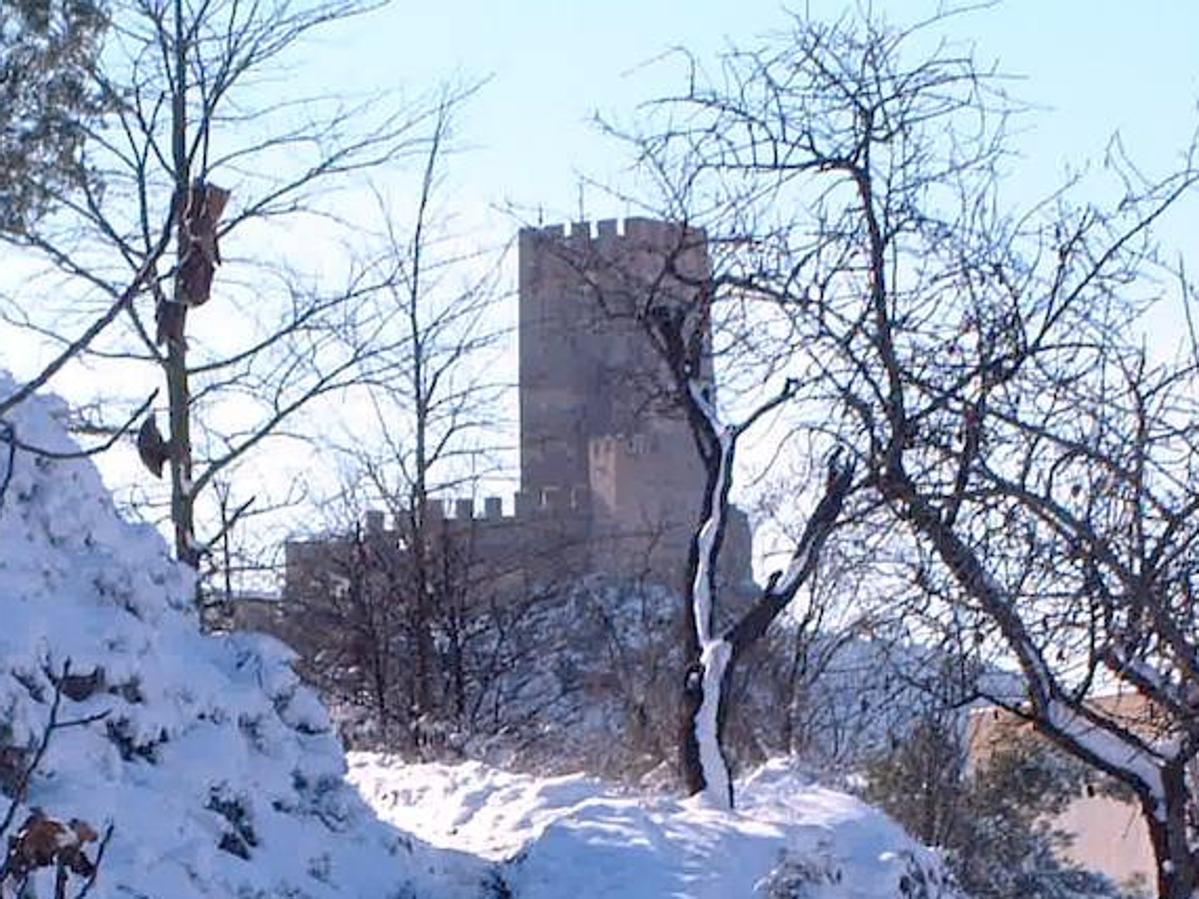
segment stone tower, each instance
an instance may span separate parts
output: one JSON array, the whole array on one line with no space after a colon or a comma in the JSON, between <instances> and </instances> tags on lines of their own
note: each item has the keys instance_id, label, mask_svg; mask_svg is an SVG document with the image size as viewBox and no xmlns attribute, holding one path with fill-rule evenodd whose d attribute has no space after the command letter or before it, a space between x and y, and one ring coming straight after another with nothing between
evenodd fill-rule
<instances>
[{"instance_id":1,"label":"stone tower","mask_svg":"<svg viewBox=\"0 0 1199 899\"><path fill-rule=\"evenodd\" d=\"M635 218L623 222L607 221L522 230L519 239L519 379L521 484L513 515L504 515L500 497L486 497L480 510L471 498L434 498L425 509L434 543L460 568L465 581L518 597L536 585L567 584L585 575L646 579L682 590L689 545L702 503L704 472L686 419L673 398L666 368L634 314L656 305L693 304L710 268L704 234L669 223ZM352 548L347 540L314 539L287 543L287 591L302 596L306 584ZM750 585L750 533L745 515L732 508L728 520L721 569L725 583L736 592ZM396 567L406 564L398 525L389 530L382 512L367 515L366 536L389 549Z\"/></svg>"},{"instance_id":2,"label":"stone tower","mask_svg":"<svg viewBox=\"0 0 1199 899\"><path fill-rule=\"evenodd\" d=\"M522 230L519 243L519 373L521 484L518 510L590 509L591 562L597 570L628 573L639 569L677 584L704 489L704 473L685 417L675 402L665 366L635 316L658 304L692 304L710 270L704 233L665 222L630 217L621 230L615 220L587 223ZM736 514L728 531L728 571L749 572L749 532L744 516Z\"/></svg>"}]
</instances>

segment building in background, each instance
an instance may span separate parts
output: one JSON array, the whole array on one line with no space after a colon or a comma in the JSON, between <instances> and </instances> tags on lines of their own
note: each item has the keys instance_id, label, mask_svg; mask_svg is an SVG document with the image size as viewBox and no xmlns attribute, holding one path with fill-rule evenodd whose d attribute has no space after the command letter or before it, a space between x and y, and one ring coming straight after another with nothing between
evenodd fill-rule
<instances>
[{"instance_id":1,"label":"building in background","mask_svg":"<svg viewBox=\"0 0 1199 899\"><path fill-rule=\"evenodd\" d=\"M519 325L520 487L509 514L500 498L434 498L425 512L427 545L436 547L443 567L455 567L464 584L486 583L490 591L522 590L593 574L619 579L630 578L682 588L689 541L701 507L705 475L684 413L675 401L667 370L638 318L653 306L676 305L688 308L699 301L710 268L704 233L666 222L632 218L521 230L519 241ZM357 538L292 541L286 547L286 592L299 593ZM722 569L725 582L737 592L751 586L751 535L746 515L734 509L728 525ZM365 535L382 550L388 564L404 565L403 523L388 521L380 511L366 514Z\"/></svg>"},{"instance_id":2,"label":"building in background","mask_svg":"<svg viewBox=\"0 0 1199 899\"><path fill-rule=\"evenodd\" d=\"M1139 807L1132 797L1112 789L1112 782L1096 770L1080 794L1052 823L1053 828L1072 835L1073 841L1062 853L1066 860L1107 876L1116 883L1146 892L1154 882L1155 861L1148 833ZM1030 735L1039 740L1030 723L1001 708L992 707L975 710L970 715L967 746L971 765L983 764L999 749L1011 746L1022 736ZM1090 702L1096 709L1120 722L1132 732L1151 740L1159 738L1166 720L1143 695L1125 692L1094 697Z\"/></svg>"}]
</instances>

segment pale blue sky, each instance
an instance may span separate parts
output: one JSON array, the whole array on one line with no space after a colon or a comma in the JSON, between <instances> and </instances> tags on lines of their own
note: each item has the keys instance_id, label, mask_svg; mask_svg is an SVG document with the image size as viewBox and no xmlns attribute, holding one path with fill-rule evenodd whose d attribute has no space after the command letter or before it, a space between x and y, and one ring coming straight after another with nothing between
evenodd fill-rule
<instances>
[{"instance_id":1,"label":"pale blue sky","mask_svg":"<svg viewBox=\"0 0 1199 899\"><path fill-rule=\"evenodd\" d=\"M416 94L442 78L491 76L490 82L464 112L458 137L474 149L452 162L453 204L474 220L489 206L517 205L531 217L540 206L549 222L577 217L580 172L608 182L629 160L626 149L603 137L589 121L595 112L626 121L643 101L683 89L681 65L647 64L673 47L684 46L708 61L731 44L748 45L789 23L784 4L774 0L594 0L440 0L426 3L399 2L371 18L345 24L318 49L321 76L363 89L398 88ZM1021 120L1006 198L1022 206L1040 199L1060 184L1065 172L1101 158L1112 132L1119 131L1130 154L1152 175L1171 170L1199 122L1199 0L1008 0L950 20L942 28L947 39L974 46L981 64L995 63L1013 77L1011 93L1039 109ZM1199 270L1194 234L1199 233L1199 204L1195 200L1163 224L1169 242L1192 257L1191 271ZM935 0L876 0L874 8L899 25L927 18L937 7ZM592 218L616 217L635 210L593 188L584 197L585 213ZM837 0L810 0L806 7L822 18L839 16L848 6ZM510 215L487 216L501 242L517 225ZM1181 337L1181 330L1150 324L1155 334Z\"/></svg>"},{"instance_id":2,"label":"pale blue sky","mask_svg":"<svg viewBox=\"0 0 1199 899\"><path fill-rule=\"evenodd\" d=\"M510 237L517 224L509 214L486 215L488 208L512 203L529 211L542 207L548 222L577 216L580 172L606 181L629 161L624 148L601 136L588 120L596 110L621 120L630 116L640 102L680 89L679 66L644 64L680 44L709 60L730 43L745 45L788 24L783 5L775 0L594 0L437 0L418 3L398 0L392 5L314 38L281 84L296 97L326 92L396 90L416 97L445 80L491 79L462 114L458 138L473 149L451 160L451 188L441 200L472 223L488 220L493 245ZM1014 166L1010 198L1025 204L1047 193L1066 169L1101 155L1110 134L1119 128L1131 153L1153 174L1170 166L1199 123L1199 0L1011 0L955 19L944 29L953 40L974 44L982 62L998 61L1004 71L1024 78L1011 86L1019 97L1044 109L1027 119L1017 141L1023 160ZM1199 271L1194 234L1199 233L1199 203L1193 200L1166 225L1170 241L1192 257L1191 271ZM900 24L926 17L936 6L925 0L877 0L875 7ZM0 335L0 364L29 371L37 348L23 341L18 347ZM592 218L619 216L634 211L598 190L586 192L585 211ZM79 400L97 388L87 371L71 370L52 385ZM103 462L114 482L130 479L120 465L135 465L131 454L107 454ZM835 0L810 0L811 11L823 17L839 15L846 5Z\"/></svg>"},{"instance_id":3,"label":"pale blue sky","mask_svg":"<svg viewBox=\"0 0 1199 899\"><path fill-rule=\"evenodd\" d=\"M525 207L545 206L547 218L576 212L579 171L606 177L622 161L619 148L599 136L586 120L595 111L626 117L639 102L679 87L670 65L642 65L672 46L683 45L708 58L730 42L744 44L787 23L783 5L775 0L597 0L441 0L423 3L399 2L376 14L344 25L313 48L322 78L335 75L363 88L398 87L413 93L442 77L491 75L492 80L463 117L461 137L477 149L454 165L461 201L472 203L514 202ZM982 61L998 60L1004 71L1024 77L1012 87L1019 97L1046 109L1029 120L1019 142L1027 163L1018 173L1019 190L1040 193L1054 183L1064 166L1101 153L1109 135L1119 128L1133 154L1153 168L1166 165L1199 121L1199 1L1181 0L1012 0L954 19L944 30L955 40L974 43ZM936 4L919 0L892 0L873 4L895 22L906 23L928 15ZM586 195L587 210L596 216L622 213L618 203L593 193ZM809 5L815 14L836 16L846 5L832 0L814 0Z\"/></svg>"}]
</instances>

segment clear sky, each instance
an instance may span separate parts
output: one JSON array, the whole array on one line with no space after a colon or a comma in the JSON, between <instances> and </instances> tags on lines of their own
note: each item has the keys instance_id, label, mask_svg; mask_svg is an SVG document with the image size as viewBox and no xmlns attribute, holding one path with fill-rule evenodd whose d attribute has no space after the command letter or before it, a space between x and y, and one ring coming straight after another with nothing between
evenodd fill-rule
<instances>
[{"instance_id":1,"label":"clear sky","mask_svg":"<svg viewBox=\"0 0 1199 899\"><path fill-rule=\"evenodd\" d=\"M311 39L286 79L273 82L296 97L333 92L394 90L415 97L434 89L439 82L490 79L460 117L457 141L470 149L452 160L446 202L470 222L486 221L494 243L503 243L517 228L513 215L495 210L512 205L552 222L578 216L581 173L609 183L629 161L625 148L602 136L589 121L595 112L626 121L643 101L682 89L681 66L660 59L671 48L684 46L705 60L731 45L752 45L762 36L788 25L784 4L772 0L397 0L374 13L345 22ZM1169 170L1199 124L1199 0L1008 0L953 19L944 29L947 38L974 46L980 60L1017 77L1011 92L1043 110L1026 118L1016 141L1022 155L1011 178L1012 198L1026 204L1052 190L1067 168L1101 157L1110 134L1119 129L1130 152L1152 174ZM1190 271L1199 271L1199 202L1193 201L1166 225L1170 241L1193 258ZM926 18L937 6L925 0L877 0L873 7L900 25ZM597 189L586 191L582 206L590 218L616 217L635 211ZM0 335L0 365L30 372L33 358ZM57 379L55 388L86 396L89 384L85 371ZM837 0L810 0L808 7L818 17L836 17L847 7ZM104 463L116 469L128 454Z\"/></svg>"},{"instance_id":2,"label":"clear sky","mask_svg":"<svg viewBox=\"0 0 1199 899\"><path fill-rule=\"evenodd\" d=\"M532 218L540 207L549 222L578 216L580 173L608 183L628 161L623 148L599 134L589 120L595 113L626 120L641 102L682 89L681 67L660 60L663 53L679 45L708 60L732 44L749 45L789 22L784 5L774 0L440 0L426 3L397 3L371 19L349 24L322 47L325 61L361 87L394 86L414 90L442 78L491 76L488 84L466 112L459 137L474 148L452 166L459 204L478 214L490 206L516 205ZM1037 108L1023 119L1015 143L1022 157L1012 168L1009 199L1030 204L1056 188L1067 171L1101 158L1111 135L1118 130L1129 152L1151 174L1169 171L1199 124L1199 0L1008 0L950 20L943 28L947 39L974 46L981 64L995 63L1013 77L1011 93ZM1195 258L1190 270L1199 270L1194 235L1199 234L1199 204L1194 201L1165 224L1168 240ZM929 17L937 4L918 0L878 0L873 8L900 25ZM617 217L634 211L599 190L588 189L582 201L589 218ZM820 17L836 17L847 8L835 0L812 0L806 7ZM509 215L489 216L498 230L515 227Z\"/></svg>"},{"instance_id":3,"label":"clear sky","mask_svg":"<svg viewBox=\"0 0 1199 899\"><path fill-rule=\"evenodd\" d=\"M492 77L463 119L461 138L476 149L455 166L462 202L486 204L512 202L526 208L544 207L547 219L574 215L578 208L579 171L605 179L623 163L619 148L601 137L587 120L595 112L626 118L639 102L679 88L678 67L649 61L680 44L707 58L731 43L745 44L786 24L785 6L773 0L442 0L417 3L400 1L380 12L341 26L312 50L321 57L321 77L337 76L363 88L396 87L412 92L445 77ZM1020 98L1043 107L1019 139L1028 165L1018 173L1019 190L1040 193L1052 185L1065 166L1101 154L1109 135L1119 128L1133 154L1152 169L1166 165L1199 122L1199 2L1190 0L1010 0L952 20L945 30L952 39L974 44L982 61L997 60L1004 71L1024 78L1012 87ZM936 6L923 0L879 0L873 6L898 24L926 17ZM583 197L593 217L625 213L616 201L592 191ZM832 0L813 0L807 6L817 15L837 16L846 6Z\"/></svg>"}]
</instances>

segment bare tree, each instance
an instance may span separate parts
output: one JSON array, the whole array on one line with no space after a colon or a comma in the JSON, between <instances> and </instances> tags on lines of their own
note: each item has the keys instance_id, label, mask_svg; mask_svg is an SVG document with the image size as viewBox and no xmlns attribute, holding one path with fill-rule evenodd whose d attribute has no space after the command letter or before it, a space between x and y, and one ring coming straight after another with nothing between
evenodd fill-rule
<instances>
[{"instance_id":1,"label":"bare tree","mask_svg":"<svg viewBox=\"0 0 1199 899\"><path fill-rule=\"evenodd\" d=\"M815 570L824 544L836 523L852 484L853 464L840 461L836 453L829 460L826 488L794 547L786 568L773 573L761 595L735 623L720 634L713 629L720 552L727 518L738 441L763 416L793 397L797 387L789 378L779 393L756 406L744 420L726 425L717 410L711 386L702 376L701 341L692 339L684 330L686 317L675 310L654 305L650 329L676 380L680 404L685 408L707 476L700 522L693 538L687 565L685 620L685 655L689 662L683 689L683 720L680 741L680 765L687 791L701 794L719 806L733 806L733 786L721 742L728 713L728 689L737 662L790 603ZM700 309L698 319L702 322L707 313Z\"/></svg>"},{"instance_id":2,"label":"bare tree","mask_svg":"<svg viewBox=\"0 0 1199 899\"><path fill-rule=\"evenodd\" d=\"M394 529L385 527L382 512L368 513L365 525L354 520L313 540L289 542L287 587L280 619L265 624L299 651L301 673L324 693L350 742L422 759L501 751L510 762L561 766L571 760L584 761L586 748L570 734L587 705L581 675L604 666L604 660L579 663L586 644L580 633L593 634L596 609L611 611L614 593L586 590L576 584L530 583L522 575L526 556L474 558L468 529L437 527L438 500L429 500L430 519L423 543L426 585L431 596L426 618L419 618L414 588L415 565L402 519ZM420 670L413 662L424 639L433 646L428 669ZM362 505L347 498L352 514Z\"/></svg>"},{"instance_id":3,"label":"bare tree","mask_svg":"<svg viewBox=\"0 0 1199 899\"><path fill-rule=\"evenodd\" d=\"M460 585L468 579L472 548L465 544L449 547L443 534L443 515L429 512L434 497L474 495L480 478L494 472L499 400L505 385L495 377L493 364L504 332L496 322L496 278L503 254L464 248L465 239L448 231L438 202L451 123L448 103L436 120L407 237L396 229L394 214L384 214L387 223L385 253L379 264L384 267L388 290L379 296L383 317L395 322L388 334L390 350L379 359L386 363L370 387L376 441L365 440L361 427L355 428L355 446L338 450L370 485L372 494L389 509L406 553L410 624L416 637L413 707L417 715L433 711L437 702L432 621L438 608L447 611L463 602Z\"/></svg>"},{"instance_id":4,"label":"bare tree","mask_svg":"<svg viewBox=\"0 0 1199 899\"><path fill-rule=\"evenodd\" d=\"M310 546L296 542L288 546L288 579L279 621L246 622L275 632L300 654L299 672L319 690L341 719L349 739L406 753L412 752L409 698L405 686L411 682L406 604L397 583L401 567L401 549L385 534L354 522L341 539L327 538Z\"/></svg>"},{"instance_id":5,"label":"bare tree","mask_svg":"<svg viewBox=\"0 0 1199 899\"><path fill-rule=\"evenodd\" d=\"M458 497L471 506L481 478L493 473L499 401L506 385L494 375L504 330L498 323L496 280L504 251L473 246L442 205L446 159L452 149L456 97L447 95L434 117L414 200L407 209L397 209L381 190L374 195L380 222L379 247L363 267L385 288L371 296L368 323L383 322L372 343L380 347L370 379L363 384L342 438L330 436L325 442L343 474L342 500L350 506L331 532L292 545L312 547L310 563L288 565L287 605L299 619L321 620L329 627L343 616L345 633L370 632L343 644L341 652L310 652L307 666L318 681L330 685L338 670L372 671L371 738L409 754L433 751L436 731L470 731L489 678L478 667L478 644L486 641L504 565L516 559L488 558L484 577L477 555L475 526L468 520L445 520L446 497ZM327 603L321 585L329 576L346 586ZM370 527L361 532L362 512L373 507L366 515Z\"/></svg>"},{"instance_id":6,"label":"bare tree","mask_svg":"<svg viewBox=\"0 0 1199 899\"><path fill-rule=\"evenodd\" d=\"M337 21L369 12L373 5L352 0L313 4L186 3L181 0L133 0L112 9L119 40L94 78L109 111L106 119L86 129L85 160L104 185L102 193L86 180L76 193L45 187L57 211L10 241L63 274L78 297L69 310L77 316L98 299L104 310L76 340L63 338L69 327L61 320L47 321L40 308L24 294L8 304L8 319L64 346L54 364L34 380L40 387L74 356L126 380L145 379L144 364L154 365L165 380L166 431L152 415L143 420L137 445L150 471L170 474L169 514L178 558L195 568L248 508L239 505L213 536L196 536L196 505L218 479L227 478L321 397L338 395L375 375L386 338L387 315L368 300L387 285L385 272L342 264L336 243L353 231L333 193L353 186L359 176L429 150L448 112L473 89L442 90L426 102L396 108L380 102L355 103L333 96L281 101L262 88L261 76L278 69L312 32ZM302 245L323 249L341 273L319 279L296 264L306 256ZM145 292L152 299L154 322L138 298ZM175 261L161 270L172 245Z\"/></svg>"},{"instance_id":7,"label":"bare tree","mask_svg":"<svg viewBox=\"0 0 1199 899\"><path fill-rule=\"evenodd\" d=\"M1142 350L1138 317L1169 281L1152 242L1153 226L1196 187L1193 148L1164 179L1146 179L1113 143L1106 160L1115 189L1071 201L1091 184L1080 177L1025 213L1009 213L998 192L1008 155L1004 124L1020 108L1004 94L1003 79L948 43L916 48L947 23L944 16L915 29L892 29L869 15L827 24L796 16L788 34L761 48L730 53L714 79L694 67L687 92L660 105L665 125L637 142L648 169L665 189L669 207L710 230L727 252L717 280L740 290L744 342L781 369L789 364L808 373L808 411L858 455L863 501L903 527L922 558L906 612L915 638L952 642L968 655L1000 649L1021 671L1026 697L995 696L1061 749L1109 775L1136 793L1156 856L1158 894L1169 899L1191 896L1199 881L1199 832L1193 771L1199 736L1195 702L1199 635L1195 630L1197 470L1194 359Z\"/></svg>"},{"instance_id":8,"label":"bare tree","mask_svg":"<svg viewBox=\"0 0 1199 899\"><path fill-rule=\"evenodd\" d=\"M764 591L741 613L722 607L719 595L734 593L735 585L721 575L721 554L732 513L730 499L738 443L761 420L796 397L801 384L788 376L772 395L763 386L740 401L749 408L739 422L728 424L716 403L710 323L726 301L736 301L709 272L707 238L703 231L689 227L685 217L624 259L608 259L601 248L584 242L562 248L563 259L580 273L604 315L638 323L663 370L641 373L646 400L663 408L659 414L684 416L696 448L703 472L701 502L685 566L682 640L685 671L680 700L679 771L688 794L699 794L718 807L732 807L733 789L724 743L735 667L810 579L852 485L854 465L835 451L829 457L823 495L792 547L786 568L772 574Z\"/></svg>"},{"instance_id":9,"label":"bare tree","mask_svg":"<svg viewBox=\"0 0 1199 899\"><path fill-rule=\"evenodd\" d=\"M504 332L497 322L497 275L503 252L469 246L467 236L456 233L440 201L446 157L451 150L454 98L448 97L436 114L411 215L398 214L381 194L375 198L384 224L381 249L368 268L386 288L372 296L373 320L386 323L373 343L382 345L371 379L363 387L363 407L349 424L349 440L330 440L346 479L356 482L355 495L366 505L383 506L390 514L389 539L401 549L387 559L389 584L403 620L395 622L413 639L409 659L414 672L404 680L413 690L405 705L413 721L459 717L466 711L461 677L444 679L435 634L453 656L460 648L461 627L471 580L477 577L470 526L450 537L445 532L443 497L473 496L482 477L494 473L499 401L505 385L495 375L495 362Z\"/></svg>"}]
</instances>

